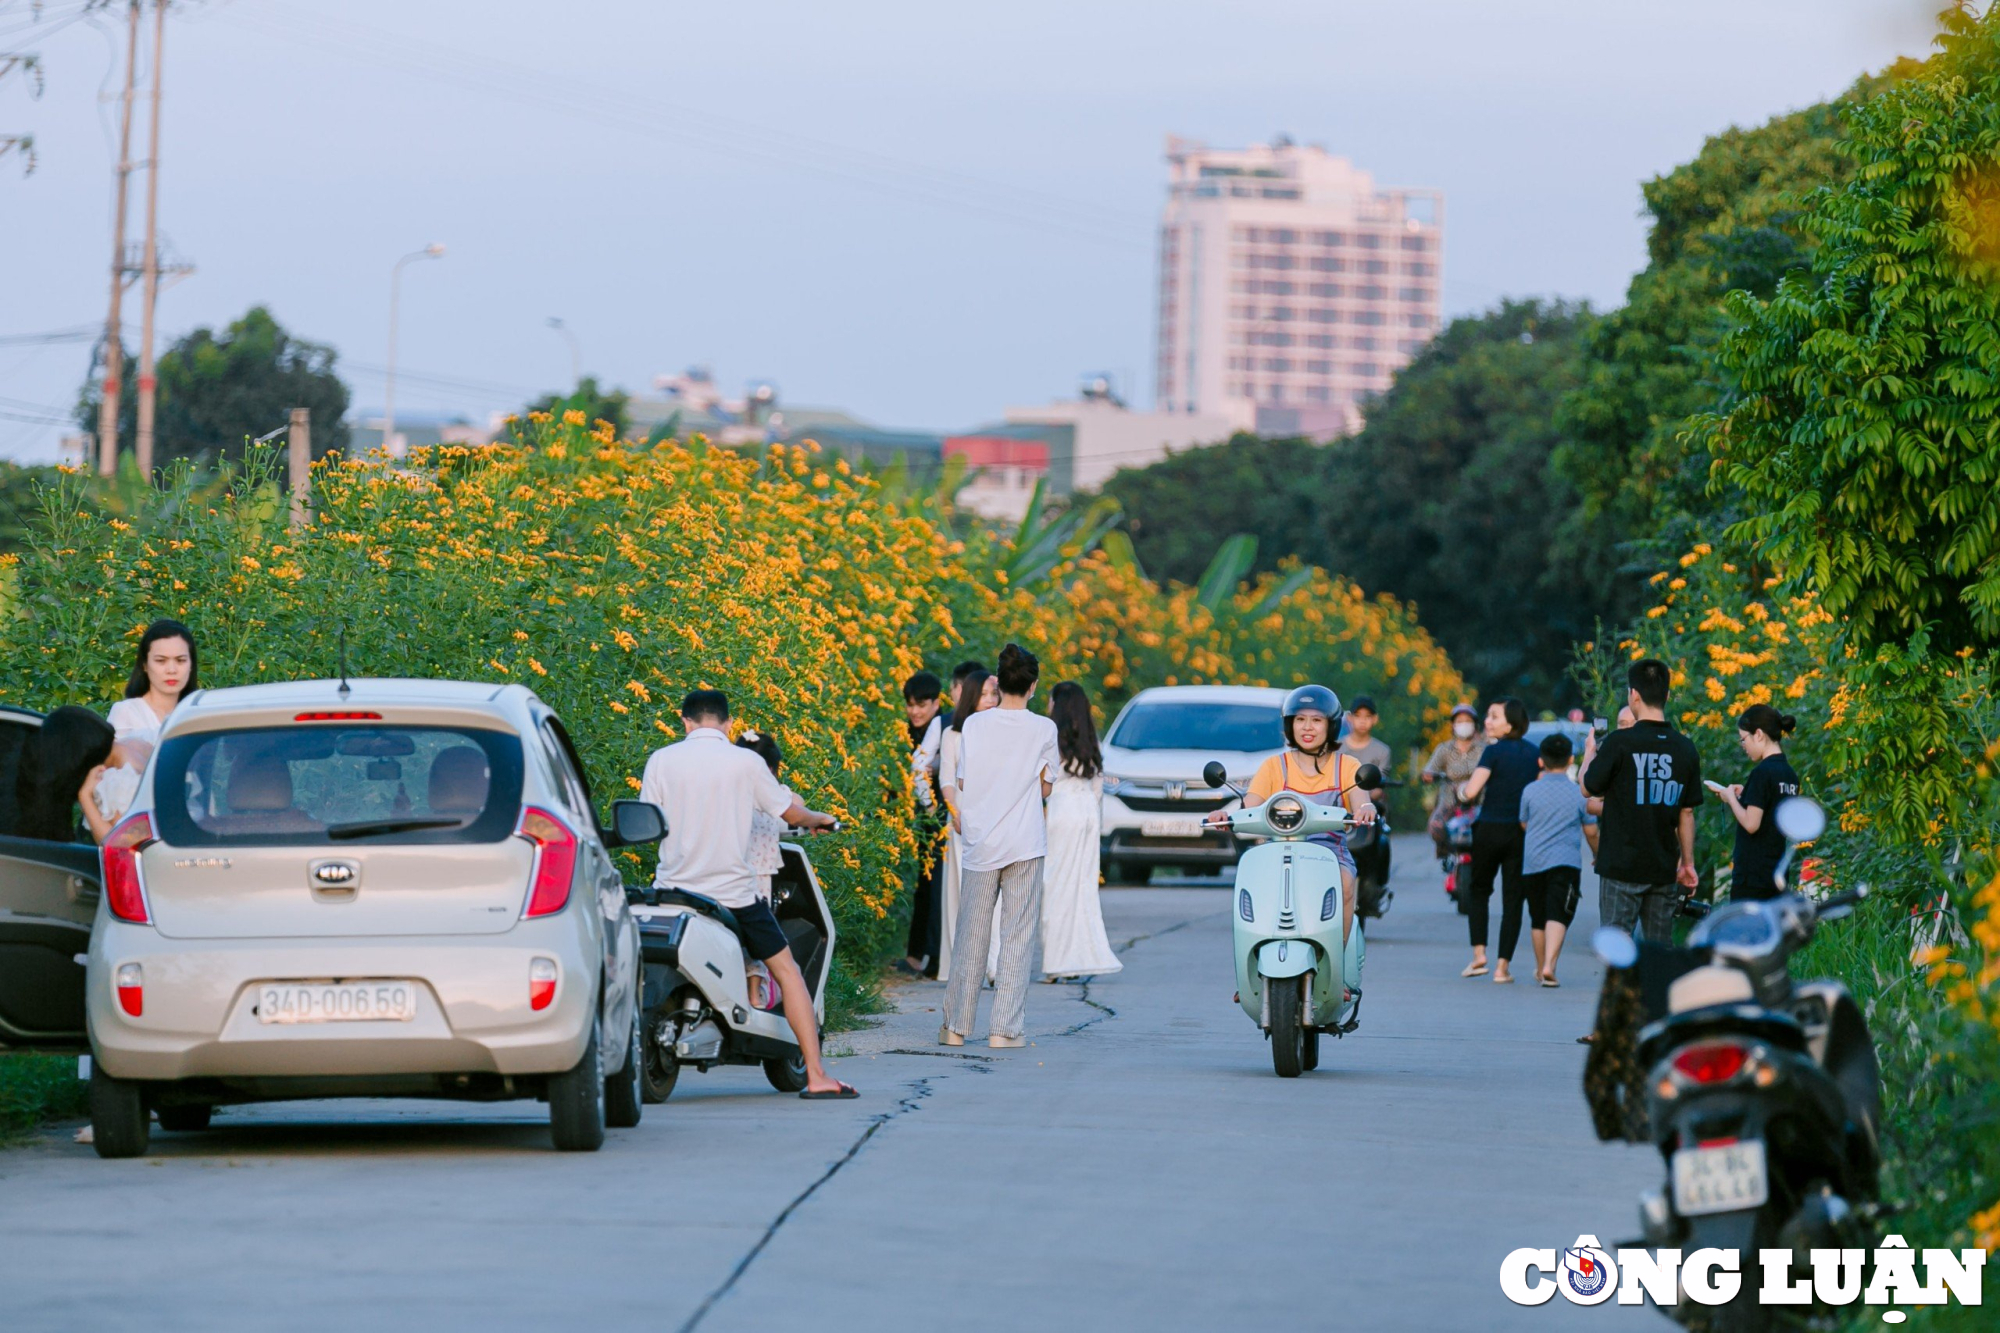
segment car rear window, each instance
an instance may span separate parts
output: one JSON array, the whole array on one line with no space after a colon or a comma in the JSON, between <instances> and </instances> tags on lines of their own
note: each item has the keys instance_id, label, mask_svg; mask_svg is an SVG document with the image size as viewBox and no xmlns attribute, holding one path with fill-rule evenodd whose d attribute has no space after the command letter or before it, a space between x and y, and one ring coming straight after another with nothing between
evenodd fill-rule
<instances>
[{"instance_id":1,"label":"car rear window","mask_svg":"<svg viewBox=\"0 0 2000 1333\"><path fill-rule=\"evenodd\" d=\"M511 733L471 728L369 724L365 725L300 725L198 733L173 737L161 747L155 779L155 817L162 840L180 846L277 845L350 845L495 842L510 835L517 822L522 786L521 740Z\"/></svg>"},{"instance_id":2,"label":"car rear window","mask_svg":"<svg viewBox=\"0 0 2000 1333\"><path fill-rule=\"evenodd\" d=\"M1232 703L1175 703L1136 704L1121 717L1108 743L1131 750L1183 749L1252 752L1276 749L1284 745L1281 710L1271 705Z\"/></svg>"}]
</instances>

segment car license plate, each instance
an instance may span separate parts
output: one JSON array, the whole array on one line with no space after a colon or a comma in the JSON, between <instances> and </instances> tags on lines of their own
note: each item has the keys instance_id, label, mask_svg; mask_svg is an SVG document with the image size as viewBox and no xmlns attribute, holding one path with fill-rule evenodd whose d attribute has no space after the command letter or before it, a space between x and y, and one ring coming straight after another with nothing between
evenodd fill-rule
<instances>
[{"instance_id":1,"label":"car license plate","mask_svg":"<svg viewBox=\"0 0 2000 1333\"><path fill-rule=\"evenodd\" d=\"M1673 1154L1672 1169L1676 1212L1685 1217L1760 1207L1767 1201L1768 1191L1765 1145L1758 1138L1727 1144L1682 1149Z\"/></svg>"},{"instance_id":2,"label":"car license plate","mask_svg":"<svg viewBox=\"0 0 2000 1333\"><path fill-rule=\"evenodd\" d=\"M416 1015L416 984L408 981L372 981L313 983L267 983L260 986L256 1012L262 1024L294 1024L349 1021L411 1021Z\"/></svg>"},{"instance_id":3,"label":"car license plate","mask_svg":"<svg viewBox=\"0 0 2000 1333\"><path fill-rule=\"evenodd\" d=\"M1140 827L1141 835L1146 837L1165 838L1197 839L1203 836L1204 830L1202 822L1199 818L1162 818L1142 821Z\"/></svg>"}]
</instances>

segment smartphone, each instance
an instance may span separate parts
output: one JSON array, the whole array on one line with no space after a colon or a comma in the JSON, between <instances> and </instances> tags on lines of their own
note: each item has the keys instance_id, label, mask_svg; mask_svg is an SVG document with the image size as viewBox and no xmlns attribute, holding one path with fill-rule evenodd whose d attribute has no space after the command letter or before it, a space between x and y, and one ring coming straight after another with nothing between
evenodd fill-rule
<instances>
[{"instance_id":1,"label":"smartphone","mask_svg":"<svg viewBox=\"0 0 2000 1333\"><path fill-rule=\"evenodd\" d=\"M1601 737L1609 731L1609 721L1603 717L1595 717L1592 721L1592 729L1594 733Z\"/></svg>"},{"instance_id":2,"label":"smartphone","mask_svg":"<svg viewBox=\"0 0 2000 1333\"><path fill-rule=\"evenodd\" d=\"M1711 779L1704 778L1702 784L1712 791L1719 794L1727 790L1726 785Z\"/></svg>"}]
</instances>

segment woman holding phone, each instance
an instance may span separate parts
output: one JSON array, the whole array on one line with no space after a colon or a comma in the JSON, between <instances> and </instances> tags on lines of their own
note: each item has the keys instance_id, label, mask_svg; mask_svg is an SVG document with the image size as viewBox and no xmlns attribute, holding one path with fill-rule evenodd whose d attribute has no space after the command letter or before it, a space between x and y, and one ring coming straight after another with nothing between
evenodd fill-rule
<instances>
[{"instance_id":1,"label":"woman holding phone","mask_svg":"<svg viewBox=\"0 0 2000 1333\"><path fill-rule=\"evenodd\" d=\"M1706 784L1730 811L1736 822L1731 888L1731 899L1767 899L1777 896L1776 872L1785 850L1785 842L1773 819L1776 805L1799 794L1799 778L1783 752L1783 737L1795 729L1797 719L1763 703L1748 708L1738 720L1738 740L1754 767L1743 783L1726 786L1709 780Z\"/></svg>"}]
</instances>

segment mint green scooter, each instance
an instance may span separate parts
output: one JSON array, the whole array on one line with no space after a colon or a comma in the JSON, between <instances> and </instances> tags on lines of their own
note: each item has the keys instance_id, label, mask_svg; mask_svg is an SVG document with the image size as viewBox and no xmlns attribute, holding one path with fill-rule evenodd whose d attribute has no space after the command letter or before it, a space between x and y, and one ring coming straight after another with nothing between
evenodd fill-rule
<instances>
[{"instance_id":1,"label":"mint green scooter","mask_svg":"<svg viewBox=\"0 0 2000 1333\"><path fill-rule=\"evenodd\" d=\"M1238 836L1265 840L1243 851L1236 868L1232 918L1238 1001L1270 1039L1274 1070L1287 1079L1317 1067L1321 1032L1342 1036L1357 1028L1365 943L1358 913L1344 946L1341 865L1331 848L1305 839L1345 829L1350 813L1341 805L1323 806L1298 793L1280 792L1258 807L1230 810L1227 823ZM1214 761L1203 770L1207 785L1232 789L1222 764ZM1366 790L1381 784L1375 765L1364 765L1356 775L1356 785Z\"/></svg>"}]
</instances>

